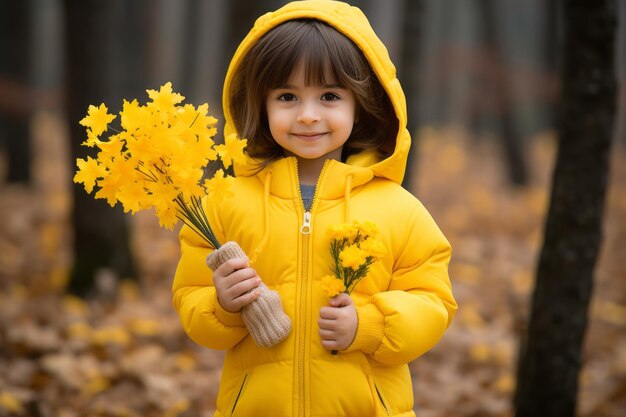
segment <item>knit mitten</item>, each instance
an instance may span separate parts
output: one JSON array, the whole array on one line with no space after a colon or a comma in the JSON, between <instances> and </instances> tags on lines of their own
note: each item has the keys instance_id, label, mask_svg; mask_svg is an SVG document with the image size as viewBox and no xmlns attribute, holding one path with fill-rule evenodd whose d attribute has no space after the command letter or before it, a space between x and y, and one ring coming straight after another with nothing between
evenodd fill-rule
<instances>
[{"instance_id":1,"label":"knit mitten","mask_svg":"<svg viewBox=\"0 0 626 417\"><path fill-rule=\"evenodd\" d=\"M242 318L256 344L263 347L270 347L275 345L283 340L289 335L291 328L291 322L289 318L285 313L278 293L268 288L265 284L261 283L255 290L260 292L260 296L253 302L242 308ZM241 257L246 257L246 255L236 242L231 241L226 243L208 255L206 261L209 268L214 272L221 264L230 259Z\"/></svg>"}]
</instances>

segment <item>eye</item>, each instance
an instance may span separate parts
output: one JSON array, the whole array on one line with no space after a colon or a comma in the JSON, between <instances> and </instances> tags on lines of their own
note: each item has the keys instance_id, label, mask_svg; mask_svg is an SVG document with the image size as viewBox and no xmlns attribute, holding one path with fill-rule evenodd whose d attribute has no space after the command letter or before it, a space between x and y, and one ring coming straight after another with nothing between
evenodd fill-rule
<instances>
[{"instance_id":1,"label":"eye","mask_svg":"<svg viewBox=\"0 0 626 417\"><path fill-rule=\"evenodd\" d=\"M321 98L324 101L333 101L340 100L340 98L337 94L330 92L326 92L328 93L324 93Z\"/></svg>"},{"instance_id":2,"label":"eye","mask_svg":"<svg viewBox=\"0 0 626 417\"><path fill-rule=\"evenodd\" d=\"M296 97L294 94L289 93L285 93L280 95L279 95L277 99L280 101L284 101L288 102L293 101L297 98Z\"/></svg>"}]
</instances>

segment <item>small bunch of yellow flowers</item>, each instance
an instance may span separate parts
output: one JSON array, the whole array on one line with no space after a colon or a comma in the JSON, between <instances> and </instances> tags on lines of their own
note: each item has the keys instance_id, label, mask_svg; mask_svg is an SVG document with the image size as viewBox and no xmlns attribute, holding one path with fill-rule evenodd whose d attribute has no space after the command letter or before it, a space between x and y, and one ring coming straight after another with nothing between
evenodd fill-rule
<instances>
[{"instance_id":1,"label":"small bunch of yellow flowers","mask_svg":"<svg viewBox=\"0 0 626 417\"><path fill-rule=\"evenodd\" d=\"M97 158L77 159L78 170L74 178L74 182L83 184L89 194L97 187L95 198L105 199L112 207L119 201L126 212L134 213L140 210L154 208L162 227L172 229L180 219L198 233L214 248L221 247L208 222L201 200L207 193L209 199L218 199L230 194L229 186L233 178L224 174L223 170L218 170L213 177L201 184L204 174L204 167L219 157L226 168L244 158L245 139L239 139L234 135L225 138L225 144L215 145L212 137L217 133L216 124L218 120L208 114L208 107L206 103L196 107L190 104L181 104L185 97L172 91L172 86L169 81L158 90L146 90L150 99L145 105L139 105L136 99L123 102L123 109L119 112L121 130L116 130L108 125L118 116L109 114L106 105L89 106L87 116L79 122L87 128L87 139L82 145L98 148ZM114 132L102 137L109 129Z\"/></svg>"},{"instance_id":2,"label":"small bunch of yellow flowers","mask_svg":"<svg viewBox=\"0 0 626 417\"><path fill-rule=\"evenodd\" d=\"M331 268L332 275L328 275L322 278L322 283L329 296L333 297L342 292L350 294L358 282L367 275L372 264L385 255L386 251L380 237L380 233L376 224L370 221L354 221L356 222L337 225L331 225L327 232L330 239L330 250L333 261Z\"/></svg>"}]
</instances>

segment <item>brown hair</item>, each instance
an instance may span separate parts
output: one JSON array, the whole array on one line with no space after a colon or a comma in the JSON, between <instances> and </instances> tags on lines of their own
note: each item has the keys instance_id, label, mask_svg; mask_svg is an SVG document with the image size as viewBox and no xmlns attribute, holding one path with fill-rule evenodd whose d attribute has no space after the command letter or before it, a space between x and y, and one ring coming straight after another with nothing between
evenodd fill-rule
<instances>
[{"instance_id":1,"label":"brown hair","mask_svg":"<svg viewBox=\"0 0 626 417\"><path fill-rule=\"evenodd\" d=\"M299 19L286 22L273 28L251 47L234 72L230 89L228 93L233 122L240 137L248 139L247 151L252 157L265 159L269 162L283 156L283 150L273 139L269 129L265 104L268 91L283 86L301 61L305 69L305 83L310 86L337 83L353 92L357 104L355 124L350 137L344 146L343 159L362 150L378 149L383 157L389 155L393 150L398 129L398 121L390 100L360 49L348 38L326 23L312 19ZM328 80L331 75L334 79Z\"/></svg>"}]
</instances>

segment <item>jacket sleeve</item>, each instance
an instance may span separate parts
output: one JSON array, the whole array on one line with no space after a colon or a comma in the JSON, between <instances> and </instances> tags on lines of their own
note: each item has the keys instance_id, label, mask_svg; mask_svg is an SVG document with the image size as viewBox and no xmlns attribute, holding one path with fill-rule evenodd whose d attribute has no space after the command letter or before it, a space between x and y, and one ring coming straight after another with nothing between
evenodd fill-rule
<instances>
[{"instance_id":1,"label":"jacket sleeve","mask_svg":"<svg viewBox=\"0 0 626 417\"><path fill-rule=\"evenodd\" d=\"M214 349L227 349L233 347L248 334L240 313L231 313L223 309L218 301L212 278L212 271L206 266L205 259L212 249L208 247L202 238L189 227L185 225L181 230L179 237L181 248L181 258L178 264L173 284L173 304L179 315L183 328L192 340L203 346ZM216 225L215 220L211 219L211 226Z\"/></svg>"},{"instance_id":2,"label":"jacket sleeve","mask_svg":"<svg viewBox=\"0 0 626 417\"><path fill-rule=\"evenodd\" d=\"M434 347L450 324L457 309L448 274L448 266L451 255L450 245L430 215L422 205L418 204L411 226L401 242L392 245L395 251L393 272L388 290L373 295L368 303L356 308L359 322L355 339L347 351L360 350L370 355L378 362L389 365L396 365L410 362Z\"/></svg>"}]
</instances>

